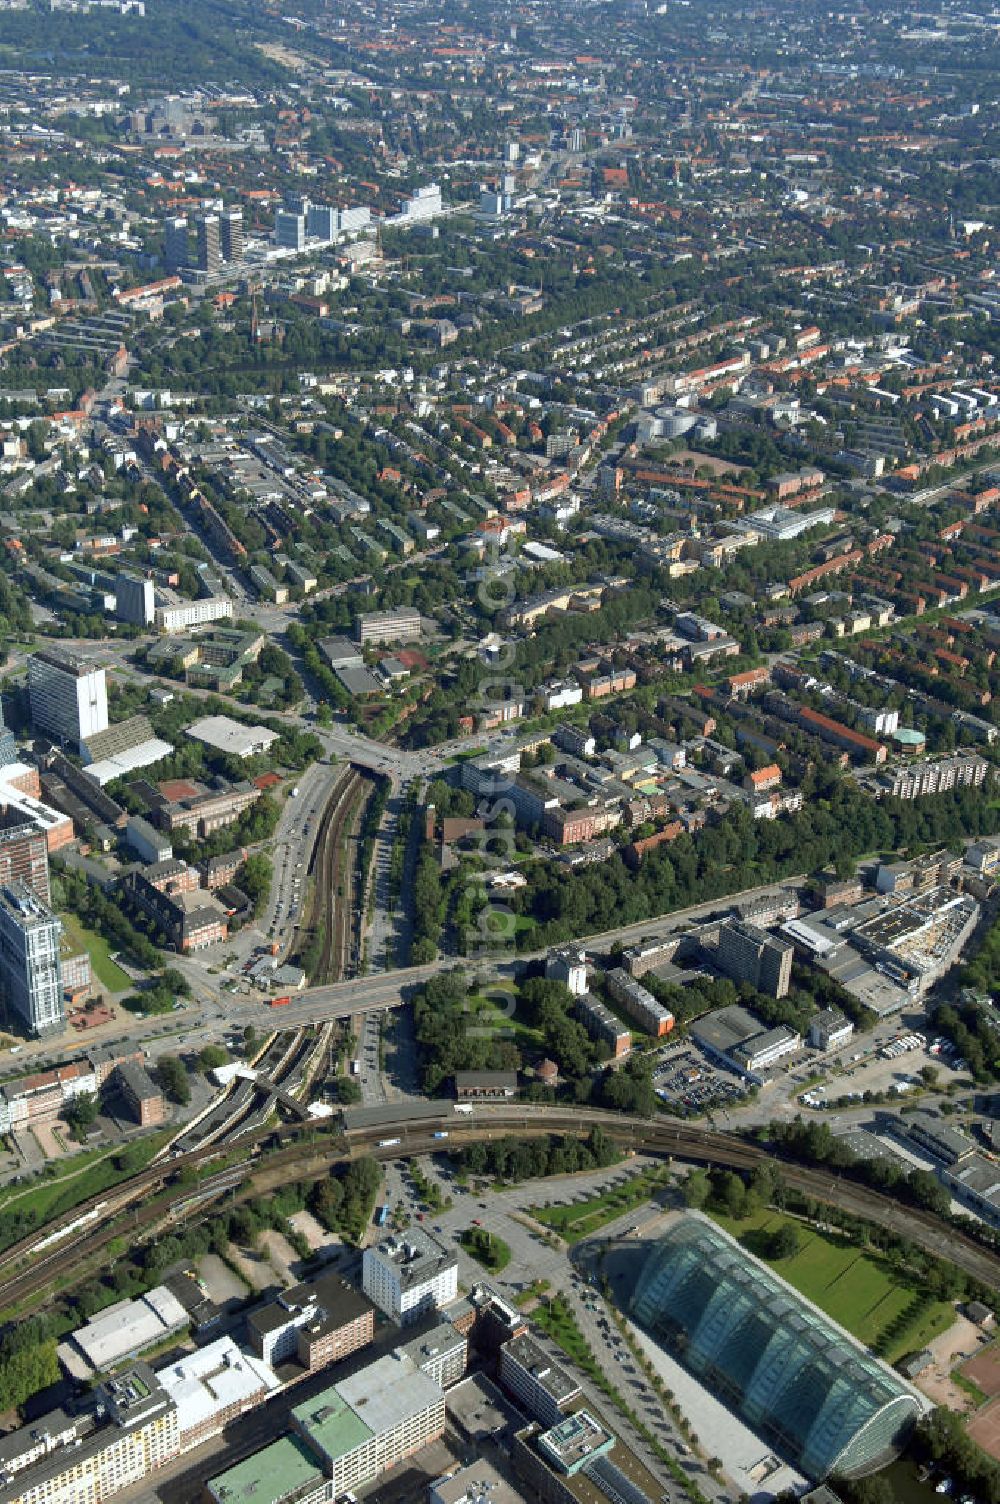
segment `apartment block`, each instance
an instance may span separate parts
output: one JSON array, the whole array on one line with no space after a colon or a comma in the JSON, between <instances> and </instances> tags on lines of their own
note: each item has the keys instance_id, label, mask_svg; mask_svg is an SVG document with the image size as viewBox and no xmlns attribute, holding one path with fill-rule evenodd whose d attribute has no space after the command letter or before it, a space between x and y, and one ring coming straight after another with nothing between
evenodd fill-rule
<instances>
[{"instance_id":1,"label":"apartment block","mask_svg":"<svg viewBox=\"0 0 1000 1504\"><path fill-rule=\"evenodd\" d=\"M105 669L91 660L62 648L53 647L35 653L28 659L28 683L32 722L38 730L60 740L76 744L107 729L109 724Z\"/></svg>"},{"instance_id":2,"label":"apartment block","mask_svg":"<svg viewBox=\"0 0 1000 1504\"><path fill-rule=\"evenodd\" d=\"M985 781L990 764L977 753L965 756L955 756L901 766L887 771L879 777L878 786L888 796L908 800L946 792L959 787L980 787Z\"/></svg>"},{"instance_id":3,"label":"apartment block","mask_svg":"<svg viewBox=\"0 0 1000 1504\"><path fill-rule=\"evenodd\" d=\"M419 611L409 607L400 607L393 610L358 615L356 626L357 641L363 645L369 643L395 643L419 639L421 632L421 620Z\"/></svg>"},{"instance_id":4,"label":"apartment block","mask_svg":"<svg viewBox=\"0 0 1000 1504\"><path fill-rule=\"evenodd\" d=\"M776 939L757 926L740 921L729 921L722 926L719 939L718 958L720 966L735 981L748 983L758 990L779 998L788 994L791 981L791 970L794 948L789 942Z\"/></svg>"},{"instance_id":5,"label":"apartment block","mask_svg":"<svg viewBox=\"0 0 1000 1504\"><path fill-rule=\"evenodd\" d=\"M674 1016L669 1010L657 1001L653 994L623 968L616 968L606 975L607 988L612 998L641 1029L655 1037L663 1037L671 1031L674 1025Z\"/></svg>"}]
</instances>

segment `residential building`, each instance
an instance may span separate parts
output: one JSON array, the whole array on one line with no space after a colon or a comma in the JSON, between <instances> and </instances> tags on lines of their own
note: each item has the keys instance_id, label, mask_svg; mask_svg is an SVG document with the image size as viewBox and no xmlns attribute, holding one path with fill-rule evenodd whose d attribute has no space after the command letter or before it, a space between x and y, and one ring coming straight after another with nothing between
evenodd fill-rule
<instances>
[{"instance_id":1,"label":"residential building","mask_svg":"<svg viewBox=\"0 0 1000 1504\"><path fill-rule=\"evenodd\" d=\"M24 884L42 904L49 906L51 902L48 855L48 847L45 834L19 811L13 810L6 814L0 813L0 887L19 882Z\"/></svg>"},{"instance_id":2,"label":"residential building","mask_svg":"<svg viewBox=\"0 0 1000 1504\"><path fill-rule=\"evenodd\" d=\"M577 997L574 1012L592 1038L602 1040L610 1046L614 1058L621 1058L631 1050L632 1034L612 1011L595 996L588 992Z\"/></svg>"},{"instance_id":3,"label":"residential building","mask_svg":"<svg viewBox=\"0 0 1000 1504\"><path fill-rule=\"evenodd\" d=\"M238 262L243 259L245 247L245 239L242 209L229 209L222 214L220 223L221 229L221 252L223 260L228 263Z\"/></svg>"},{"instance_id":4,"label":"residential building","mask_svg":"<svg viewBox=\"0 0 1000 1504\"><path fill-rule=\"evenodd\" d=\"M130 900L154 921L164 933L171 947L181 954L191 954L228 938L228 916L224 907L212 893L200 891L162 891L142 872L129 872L124 879L124 890Z\"/></svg>"},{"instance_id":5,"label":"residential building","mask_svg":"<svg viewBox=\"0 0 1000 1504\"><path fill-rule=\"evenodd\" d=\"M176 1407L146 1363L138 1363L98 1387L92 1404L73 1416L57 1410L5 1437L0 1445L0 1466L4 1482L2 1504L103 1504L126 1488L139 1483L179 1454L180 1446Z\"/></svg>"},{"instance_id":6,"label":"residential building","mask_svg":"<svg viewBox=\"0 0 1000 1504\"><path fill-rule=\"evenodd\" d=\"M658 1002L651 992L623 968L616 968L607 974L605 979L610 996L639 1027L655 1037L663 1037L671 1031L674 1025L674 1017L671 1011Z\"/></svg>"},{"instance_id":7,"label":"residential building","mask_svg":"<svg viewBox=\"0 0 1000 1504\"><path fill-rule=\"evenodd\" d=\"M457 1295L458 1256L423 1227L411 1227L401 1237L390 1236L377 1245L364 1250L362 1274L364 1292L383 1312L402 1325L408 1324L427 1312L445 1305Z\"/></svg>"},{"instance_id":8,"label":"residential building","mask_svg":"<svg viewBox=\"0 0 1000 1504\"><path fill-rule=\"evenodd\" d=\"M791 982L791 970L794 948L789 942L777 939L755 925L739 921L729 921L721 927L717 954L720 966L735 981L748 983L758 990L777 998L787 995Z\"/></svg>"},{"instance_id":9,"label":"residential building","mask_svg":"<svg viewBox=\"0 0 1000 1504\"><path fill-rule=\"evenodd\" d=\"M200 270L211 275L216 273L220 270L222 258L221 251L220 226L218 216L211 214L204 214L196 221L197 265Z\"/></svg>"},{"instance_id":10,"label":"residential building","mask_svg":"<svg viewBox=\"0 0 1000 1504\"><path fill-rule=\"evenodd\" d=\"M61 741L79 744L87 738L106 730L109 724L105 670L92 660L63 648L53 647L37 651L28 659L29 695L32 721L37 729Z\"/></svg>"},{"instance_id":11,"label":"residential building","mask_svg":"<svg viewBox=\"0 0 1000 1504\"><path fill-rule=\"evenodd\" d=\"M166 220L164 232L164 259L167 266L174 269L188 266L188 220L183 217L173 217Z\"/></svg>"},{"instance_id":12,"label":"residential building","mask_svg":"<svg viewBox=\"0 0 1000 1504\"><path fill-rule=\"evenodd\" d=\"M546 977L563 983L573 995L579 997L587 992L587 965L585 952L580 947L567 947L550 951L546 959L545 970Z\"/></svg>"},{"instance_id":13,"label":"residential building","mask_svg":"<svg viewBox=\"0 0 1000 1504\"><path fill-rule=\"evenodd\" d=\"M131 624L143 626L150 625L154 618L155 600L153 579L146 577L140 577L122 573L115 577L115 612L118 619Z\"/></svg>"},{"instance_id":14,"label":"residential building","mask_svg":"<svg viewBox=\"0 0 1000 1504\"><path fill-rule=\"evenodd\" d=\"M410 607L400 607L393 610L358 615L356 626L356 635L359 643L394 643L419 639L421 632L421 620L419 611Z\"/></svg>"},{"instance_id":15,"label":"residential building","mask_svg":"<svg viewBox=\"0 0 1000 1504\"><path fill-rule=\"evenodd\" d=\"M156 606L153 615L153 623L158 630L165 633L176 633L192 627L206 624L214 621L228 619L233 616L233 602L226 597L214 596L195 600L184 600Z\"/></svg>"},{"instance_id":16,"label":"residential building","mask_svg":"<svg viewBox=\"0 0 1000 1504\"><path fill-rule=\"evenodd\" d=\"M0 886L0 992L8 1008L14 1011L31 1033L41 1035L61 1029L64 1020L60 955L61 922L24 882L15 881Z\"/></svg>"},{"instance_id":17,"label":"residential building","mask_svg":"<svg viewBox=\"0 0 1000 1504\"><path fill-rule=\"evenodd\" d=\"M949 791L959 787L980 787L986 778L990 763L977 754L955 756L895 767L882 774L877 781L879 789L890 797L910 800Z\"/></svg>"},{"instance_id":18,"label":"residential building","mask_svg":"<svg viewBox=\"0 0 1000 1504\"><path fill-rule=\"evenodd\" d=\"M125 1062L118 1067L116 1078L126 1104L141 1127L152 1127L162 1123L166 1116L165 1100L162 1092L153 1080L144 1066L131 1062Z\"/></svg>"}]
</instances>

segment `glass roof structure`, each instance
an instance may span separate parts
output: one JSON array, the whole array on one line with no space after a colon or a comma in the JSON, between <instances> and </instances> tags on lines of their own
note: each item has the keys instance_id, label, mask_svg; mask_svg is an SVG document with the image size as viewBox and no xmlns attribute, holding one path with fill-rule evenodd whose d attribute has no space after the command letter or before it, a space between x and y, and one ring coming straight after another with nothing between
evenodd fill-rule
<instances>
[{"instance_id":1,"label":"glass roof structure","mask_svg":"<svg viewBox=\"0 0 1000 1504\"><path fill-rule=\"evenodd\" d=\"M631 1315L718 1398L806 1475L818 1480L833 1474L857 1477L880 1467L896 1453L927 1406L920 1394L705 1217L689 1212L658 1241L648 1257L633 1295Z\"/></svg>"}]
</instances>

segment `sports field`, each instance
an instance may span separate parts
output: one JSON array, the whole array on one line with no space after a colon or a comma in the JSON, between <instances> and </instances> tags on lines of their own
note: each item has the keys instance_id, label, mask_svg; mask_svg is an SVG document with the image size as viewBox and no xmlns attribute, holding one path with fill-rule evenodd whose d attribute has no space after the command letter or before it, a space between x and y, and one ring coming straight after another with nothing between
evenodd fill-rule
<instances>
[{"instance_id":1,"label":"sports field","mask_svg":"<svg viewBox=\"0 0 1000 1504\"><path fill-rule=\"evenodd\" d=\"M713 1213L715 1220L803 1295L890 1363L925 1346L932 1338L946 1330L955 1318L954 1308L946 1302L926 1300L918 1284L908 1280L884 1260L833 1234L821 1234L792 1219L766 1209L740 1222ZM771 1260L763 1253L767 1236L790 1222L799 1234L799 1250L791 1258Z\"/></svg>"},{"instance_id":2,"label":"sports field","mask_svg":"<svg viewBox=\"0 0 1000 1504\"><path fill-rule=\"evenodd\" d=\"M73 913L61 913L60 917L64 931L64 944L77 954L84 950L89 953L95 981L112 993L116 993L128 989L132 985L129 977L111 958L109 946L102 936L84 927Z\"/></svg>"}]
</instances>

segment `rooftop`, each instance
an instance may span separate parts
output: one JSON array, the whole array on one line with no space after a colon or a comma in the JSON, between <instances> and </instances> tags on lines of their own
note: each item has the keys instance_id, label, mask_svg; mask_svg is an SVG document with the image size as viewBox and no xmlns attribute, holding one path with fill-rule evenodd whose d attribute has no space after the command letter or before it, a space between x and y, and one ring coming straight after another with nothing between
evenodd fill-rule
<instances>
[{"instance_id":1,"label":"rooftop","mask_svg":"<svg viewBox=\"0 0 1000 1504\"><path fill-rule=\"evenodd\" d=\"M245 1459L229 1470L209 1480L207 1486L212 1496L223 1504L288 1504L306 1492L319 1486L323 1476L316 1459L301 1439L294 1435L285 1435L271 1445Z\"/></svg>"}]
</instances>

